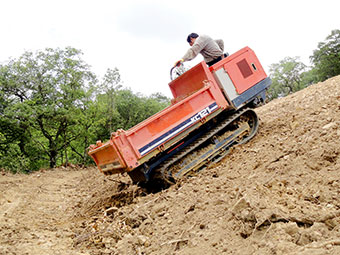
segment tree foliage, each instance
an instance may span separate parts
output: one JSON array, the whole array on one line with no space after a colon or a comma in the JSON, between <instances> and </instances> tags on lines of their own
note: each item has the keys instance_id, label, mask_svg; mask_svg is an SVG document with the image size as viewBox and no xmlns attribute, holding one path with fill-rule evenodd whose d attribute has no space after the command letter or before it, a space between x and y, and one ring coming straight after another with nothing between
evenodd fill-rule
<instances>
[{"instance_id":1,"label":"tree foliage","mask_svg":"<svg viewBox=\"0 0 340 255\"><path fill-rule=\"evenodd\" d=\"M299 61L298 57L293 58L287 57L276 64L272 64L270 67L270 76L272 80L272 85L268 91L268 95L269 99L272 99L281 96L285 96L289 94L297 91L303 88L302 78L301 75L306 68L306 65Z\"/></svg>"},{"instance_id":2,"label":"tree foliage","mask_svg":"<svg viewBox=\"0 0 340 255\"><path fill-rule=\"evenodd\" d=\"M13 145L16 144L19 148L20 154L36 165L25 166L32 168L38 168L42 166L44 161L49 160L49 167L54 167L61 152L74 140L78 138L77 126L81 120L83 110L86 105L91 88L95 81L95 76L89 71L89 67L80 58L81 52L73 48L66 48L65 50L57 49L47 49L36 53L26 52L17 60L11 60L6 66L2 66L0 70L1 84L1 90L5 104L2 114L2 132L5 138L4 143ZM17 129L16 137L12 136L13 128ZM5 149L4 154L9 153Z\"/></svg>"},{"instance_id":3,"label":"tree foliage","mask_svg":"<svg viewBox=\"0 0 340 255\"><path fill-rule=\"evenodd\" d=\"M170 102L167 98L159 94L148 97L138 94L134 94L131 90L123 88L118 68L108 69L102 80L98 81L95 75L81 58L82 51L69 47L64 49L46 49L35 53L25 52L20 58L11 60L5 65L0 65L0 168L6 168L15 171L30 171L45 167L53 167L70 162L84 164L88 159L86 151L87 147L98 139L106 140L110 137L110 133L119 128L127 129L167 106Z\"/></svg>"},{"instance_id":4,"label":"tree foliage","mask_svg":"<svg viewBox=\"0 0 340 255\"><path fill-rule=\"evenodd\" d=\"M138 93L136 94L129 89L125 88L121 88L113 91L108 91L97 96L95 104L98 110L99 115L101 119L98 123L101 123L97 131L101 140L107 139L110 135L110 133L115 131L118 129L124 129L126 130L139 123L155 113L163 109L169 105L169 99L159 94L154 94L150 96L144 96Z\"/></svg>"},{"instance_id":5,"label":"tree foliage","mask_svg":"<svg viewBox=\"0 0 340 255\"><path fill-rule=\"evenodd\" d=\"M323 81L329 78L340 74L340 30L338 29L332 31L331 34L327 37L325 41L318 44L318 49L314 50L313 54L310 58L314 66L315 72L317 75L314 81Z\"/></svg>"},{"instance_id":6,"label":"tree foliage","mask_svg":"<svg viewBox=\"0 0 340 255\"><path fill-rule=\"evenodd\" d=\"M272 79L272 85L268 92L269 101L270 100L280 96L284 96L299 90L314 83L325 80L329 78L340 74L340 30L333 30L324 42L320 42L317 49L313 51L313 55L310 57L312 64L311 68L306 66L300 62L298 57L292 58L288 56L278 63L270 65L270 76Z\"/></svg>"}]
</instances>

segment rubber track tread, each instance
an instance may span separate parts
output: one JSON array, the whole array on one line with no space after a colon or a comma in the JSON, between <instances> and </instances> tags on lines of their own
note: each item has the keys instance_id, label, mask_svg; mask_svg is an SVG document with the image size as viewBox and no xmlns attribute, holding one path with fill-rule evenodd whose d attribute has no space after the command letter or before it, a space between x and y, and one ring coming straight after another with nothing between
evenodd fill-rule
<instances>
[{"instance_id":1,"label":"rubber track tread","mask_svg":"<svg viewBox=\"0 0 340 255\"><path fill-rule=\"evenodd\" d=\"M172 165L176 162L181 159L201 145L203 143L214 136L217 133L226 127L238 118L248 111L254 111L250 108L245 108L236 112L220 123L214 128L191 144L178 153L176 154L171 158L162 163L156 171L161 173L162 179L172 182L173 181L170 181L171 176L168 175L170 174L166 174L166 170ZM250 139L254 136L257 130L257 128L255 128L254 132L247 137L242 143L244 143Z\"/></svg>"}]
</instances>

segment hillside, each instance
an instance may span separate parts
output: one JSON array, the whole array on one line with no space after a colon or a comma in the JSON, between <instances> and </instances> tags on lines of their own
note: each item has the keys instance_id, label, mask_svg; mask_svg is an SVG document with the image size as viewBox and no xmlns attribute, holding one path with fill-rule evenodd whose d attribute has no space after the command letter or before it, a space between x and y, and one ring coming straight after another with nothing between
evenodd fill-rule
<instances>
[{"instance_id":1,"label":"hillside","mask_svg":"<svg viewBox=\"0 0 340 255\"><path fill-rule=\"evenodd\" d=\"M206 254L340 254L340 113L340 75L321 83L315 84L287 97L275 100L256 110L260 118L260 127L257 136L246 144L237 147L218 165L156 194L148 194L133 184L127 176L116 176L104 177L95 169L61 168L37 172L28 176L3 173L0 177L0 254Z\"/></svg>"}]
</instances>

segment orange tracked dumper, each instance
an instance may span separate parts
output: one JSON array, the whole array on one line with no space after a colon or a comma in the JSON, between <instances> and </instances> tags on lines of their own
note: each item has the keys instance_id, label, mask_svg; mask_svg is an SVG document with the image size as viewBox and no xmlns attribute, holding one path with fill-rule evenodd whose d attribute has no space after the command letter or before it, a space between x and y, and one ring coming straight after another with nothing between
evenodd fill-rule
<instances>
[{"instance_id":1,"label":"orange tracked dumper","mask_svg":"<svg viewBox=\"0 0 340 255\"><path fill-rule=\"evenodd\" d=\"M105 174L128 173L134 182L147 182L154 179L160 179L170 182L174 182L183 176L199 171L210 163L220 161L228 152L230 147L248 141L256 134L258 127L258 118L253 108L264 102L266 89L272 84L255 54L249 47L245 47L210 67L203 61L169 83L173 97L171 105L126 131L121 129L111 134L110 139L104 143L97 141L96 145L90 145L88 152L97 165L99 170Z\"/></svg>"}]
</instances>

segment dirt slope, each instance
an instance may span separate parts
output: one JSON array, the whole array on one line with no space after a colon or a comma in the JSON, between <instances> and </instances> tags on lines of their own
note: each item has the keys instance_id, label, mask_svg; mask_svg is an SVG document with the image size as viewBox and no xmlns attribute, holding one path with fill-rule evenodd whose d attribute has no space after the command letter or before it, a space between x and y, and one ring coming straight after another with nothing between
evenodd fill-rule
<instances>
[{"instance_id":1,"label":"dirt slope","mask_svg":"<svg viewBox=\"0 0 340 255\"><path fill-rule=\"evenodd\" d=\"M339 75L322 83L313 85L295 94L273 101L257 110L261 122L258 135L251 141L234 149L221 164L157 194L148 194L131 183L127 176L104 177L95 169L57 169L35 173L28 176L4 174L0 175L0 254L227 254L340 254L340 79Z\"/></svg>"}]
</instances>

